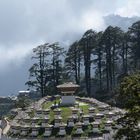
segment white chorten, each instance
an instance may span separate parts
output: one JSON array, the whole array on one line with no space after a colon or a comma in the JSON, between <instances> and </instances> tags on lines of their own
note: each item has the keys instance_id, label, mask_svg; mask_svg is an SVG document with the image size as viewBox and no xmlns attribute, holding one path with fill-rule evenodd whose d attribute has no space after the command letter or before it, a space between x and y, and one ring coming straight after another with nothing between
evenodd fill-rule
<instances>
[{"instance_id":1,"label":"white chorten","mask_svg":"<svg viewBox=\"0 0 140 140\"><path fill-rule=\"evenodd\" d=\"M64 105L74 105L75 103L75 98L74 94L79 87L79 85L75 84L74 84L71 82L67 83L65 83L61 85L58 85L57 88L60 89L62 95L61 98L61 104Z\"/></svg>"}]
</instances>

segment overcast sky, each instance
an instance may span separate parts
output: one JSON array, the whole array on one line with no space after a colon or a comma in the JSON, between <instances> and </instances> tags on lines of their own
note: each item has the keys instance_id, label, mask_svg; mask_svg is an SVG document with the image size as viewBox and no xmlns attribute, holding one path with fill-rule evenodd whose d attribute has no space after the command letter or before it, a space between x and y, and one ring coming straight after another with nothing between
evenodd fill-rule
<instances>
[{"instance_id":1,"label":"overcast sky","mask_svg":"<svg viewBox=\"0 0 140 140\"><path fill-rule=\"evenodd\" d=\"M59 41L65 48L69 44L74 40L78 39L86 30L91 28L97 30L104 30L106 26L103 17L110 14L117 14L121 16L127 17L138 16L140 15L140 0L0 0L0 88L6 89L6 79L4 83L3 80L7 78L7 83L11 80L11 85L10 89L14 88L16 84L12 86L12 81L18 81L17 86L21 78L12 75L12 71L14 73L17 71L27 71L27 67L23 67L23 65L28 58L32 48L40 44L47 42L54 42ZM0 95L10 94L5 92L0 90ZM23 84L25 83L21 80Z\"/></svg>"}]
</instances>

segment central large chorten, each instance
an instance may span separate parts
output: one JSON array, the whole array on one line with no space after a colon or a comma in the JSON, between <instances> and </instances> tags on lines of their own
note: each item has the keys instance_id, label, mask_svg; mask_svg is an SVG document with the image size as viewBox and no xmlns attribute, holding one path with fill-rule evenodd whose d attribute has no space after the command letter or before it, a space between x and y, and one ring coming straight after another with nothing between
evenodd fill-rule
<instances>
[{"instance_id":1,"label":"central large chorten","mask_svg":"<svg viewBox=\"0 0 140 140\"><path fill-rule=\"evenodd\" d=\"M67 82L69 83L65 83L61 85L58 85L57 87L61 92L62 96L61 97L61 105L74 105L75 103L75 96L74 95L76 91L79 87L79 85L75 84L71 83L73 82Z\"/></svg>"}]
</instances>

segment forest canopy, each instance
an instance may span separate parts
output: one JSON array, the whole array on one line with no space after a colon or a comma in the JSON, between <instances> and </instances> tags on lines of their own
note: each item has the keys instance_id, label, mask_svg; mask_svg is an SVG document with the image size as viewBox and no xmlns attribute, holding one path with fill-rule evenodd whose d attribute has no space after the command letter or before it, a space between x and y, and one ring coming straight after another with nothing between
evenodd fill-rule
<instances>
[{"instance_id":1,"label":"forest canopy","mask_svg":"<svg viewBox=\"0 0 140 140\"><path fill-rule=\"evenodd\" d=\"M30 74L29 80L26 84L31 88L33 87L41 92L42 96L49 95L57 94L56 85L64 82L71 81L76 82L74 83L80 84L81 88L80 87L79 95L86 96L93 96L102 100L110 100L111 103L116 104L115 100L118 90L120 83L124 77L140 70L140 20L128 28L127 33L121 29L122 28L109 26L105 30L101 32L97 32L91 29L87 30L80 39L75 41L70 45L68 49L64 51L64 48L57 43L51 43L53 44L46 43L35 48L33 50L34 55L33 58L35 62L29 70Z\"/></svg>"}]
</instances>

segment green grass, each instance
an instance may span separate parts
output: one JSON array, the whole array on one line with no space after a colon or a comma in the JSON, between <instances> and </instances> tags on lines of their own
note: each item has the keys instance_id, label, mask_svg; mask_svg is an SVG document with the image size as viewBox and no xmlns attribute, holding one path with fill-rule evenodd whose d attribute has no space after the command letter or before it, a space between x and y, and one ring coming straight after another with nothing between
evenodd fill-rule
<instances>
[{"instance_id":1,"label":"green grass","mask_svg":"<svg viewBox=\"0 0 140 140\"><path fill-rule=\"evenodd\" d=\"M61 99L55 99L57 100L47 102L42 105L42 109L49 109L52 105L53 104L59 104L60 100Z\"/></svg>"},{"instance_id":2,"label":"green grass","mask_svg":"<svg viewBox=\"0 0 140 140\"><path fill-rule=\"evenodd\" d=\"M49 101L51 102L44 103L42 106L43 109L48 109L52 106L53 102Z\"/></svg>"},{"instance_id":3,"label":"green grass","mask_svg":"<svg viewBox=\"0 0 140 140\"><path fill-rule=\"evenodd\" d=\"M58 107L62 110L61 114L62 118L62 122L67 123L67 120L70 115L71 117L72 112L70 108L68 107ZM43 104L42 107L44 109L50 109L50 107L53 106L51 105L56 103L57 105L60 101L60 99L56 99L56 100L48 102ZM53 123L52 122L54 119L54 114L53 110L50 110L50 118L49 123Z\"/></svg>"},{"instance_id":4,"label":"green grass","mask_svg":"<svg viewBox=\"0 0 140 140\"><path fill-rule=\"evenodd\" d=\"M62 122L67 123L67 121L68 117L72 115L72 112L70 108L68 107L60 107L61 111L62 110L61 114L62 118Z\"/></svg>"},{"instance_id":5,"label":"green grass","mask_svg":"<svg viewBox=\"0 0 140 140\"><path fill-rule=\"evenodd\" d=\"M70 107L58 107L62 110L61 111L62 122L67 123L68 117L72 115L72 112ZM43 109L50 109L50 108L52 105L53 104L57 103L57 105L60 101L60 99L56 99L56 100L44 103L42 106ZM88 114L88 111L89 105L87 104L83 104L79 105L79 107L82 111L83 109L84 115L86 115ZM49 123L52 123L54 120L54 114L53 110L50 110L50 118Z\"/></svg>"},{"instance_id":6,"label":"green grass","mask_svg":"<svg viewBox=\"0 0 140 140\"><path fill-rule=\"evenodd\" d=\"M50 117L49 122L51 125L54 120L54 113L52 109L50 112Z\"/></svg>"},{"instance_id":7,"label":"green grass","mask_svg":"<svg viewBox=\"0 0 140 140\"><path fill-rule=\"evenodd\" d=\"M79 107L82 111L83 109L84 115L86 115L88 114L89 105L80 105Z\"/></svg>"}]
</instances>

